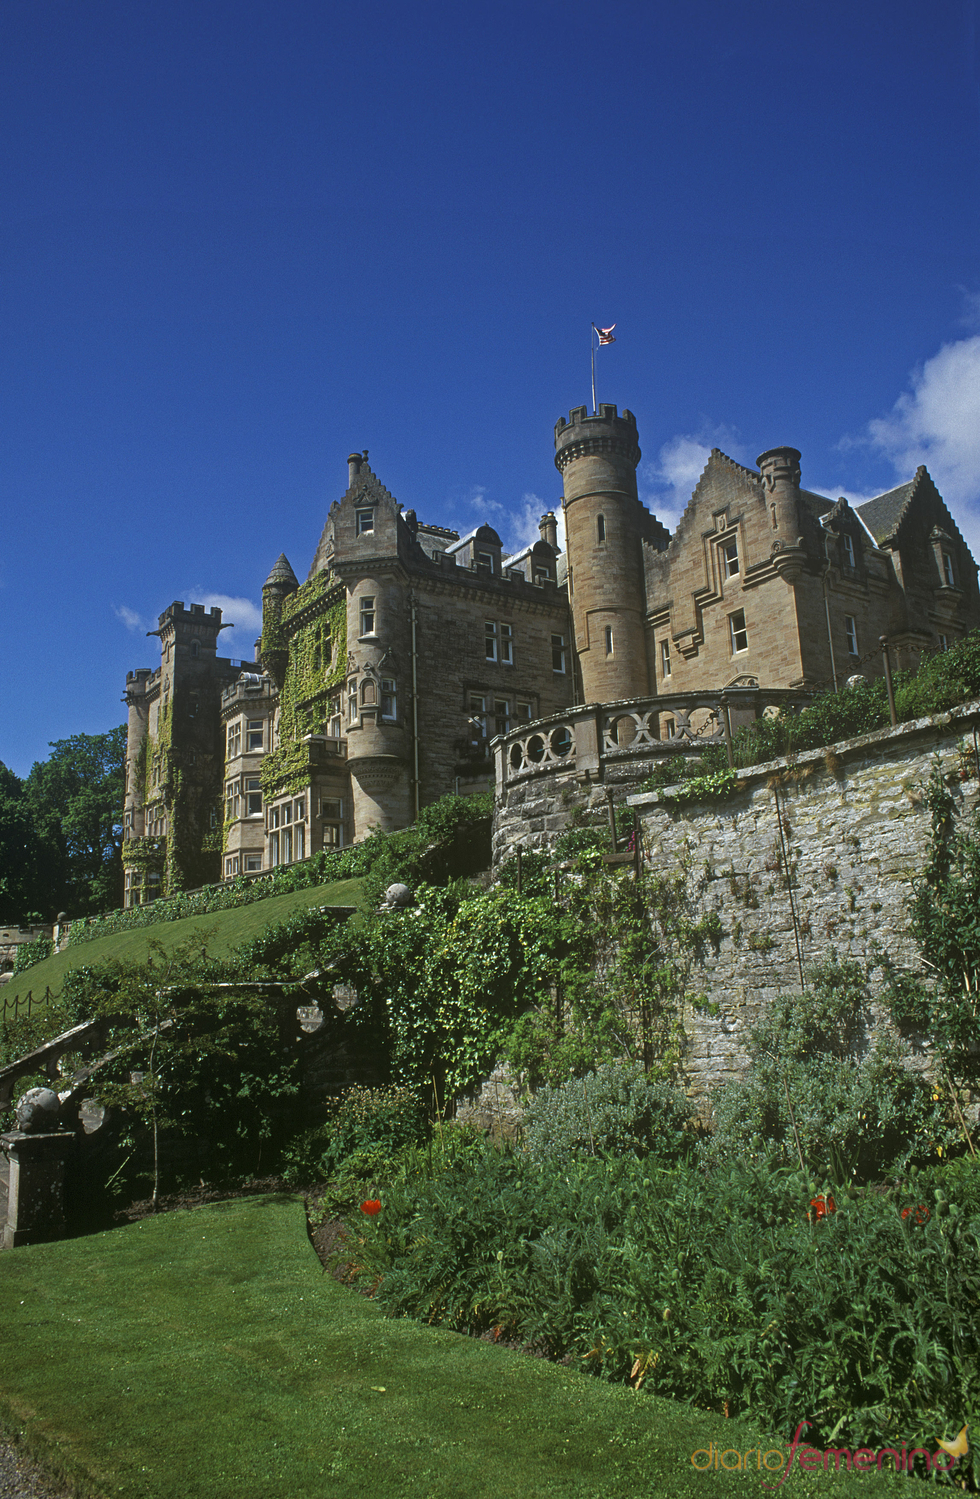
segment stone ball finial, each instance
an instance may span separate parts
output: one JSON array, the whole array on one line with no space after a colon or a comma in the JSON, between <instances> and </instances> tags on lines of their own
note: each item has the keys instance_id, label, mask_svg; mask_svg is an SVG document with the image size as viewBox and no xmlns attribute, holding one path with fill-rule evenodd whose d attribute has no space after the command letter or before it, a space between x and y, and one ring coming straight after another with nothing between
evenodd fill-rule
<instances>
[{"instance_id":1,"label":"stone ball finial","mask_svg":"<svg viewBox=\"0 0 980 1499\"><path fill-rule=\"evenodd\" d=\"M414 897L412 892L406 885L399 883L394 883L386 889L384 899L382 903L382 909L391 910L400 910L410 908L414 903Z\"/></svg>"},{"instance_id":2,"label":"stone ball finial","mask_svg":"<svg viewBox=\"0 0 980 1499\"><path fill-rule=\"evenodd\" d=\"M864 685L866 679L863 674L858 673L847 678L845 684L846 688L852 690Z\"/></svg>"},{"instance_id":3,"label":"stone ball finial","mask_svg":"<svg viewBox=\"0 0 980 1499\"><path fill-rule=\"evenodd\" d=\"M17 1101L15 1113L17 1128L26 1133L41 1133L56 1130L59 1124L60 1101L57 1094L51 1089L40 1087L30 1089Z\"/></svg>"}]
</instances>

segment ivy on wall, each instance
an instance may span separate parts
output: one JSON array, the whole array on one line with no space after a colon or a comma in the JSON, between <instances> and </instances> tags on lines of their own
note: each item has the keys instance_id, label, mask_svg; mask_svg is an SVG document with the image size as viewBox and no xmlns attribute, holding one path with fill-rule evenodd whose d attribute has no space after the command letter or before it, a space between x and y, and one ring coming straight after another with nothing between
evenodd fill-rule
<instances>
[{"instance_id":1,"label":"ivy on wall","mask_svg":"<svg viewBox=\"0 0 980 1499\"><path fill-rule=\"evenodd\" d=\"M325 600L341 586L333 575L327 572L317 574L283 602L281 619L282 641L280 648L289 651L279 698L279 747L266 756L260 772L265 799L303 791L310 782L309 749L303 736L325 732L329 698L345 680L347 653L347 613L344 595L329 605ZM307 615L311 608L317 609L313 618L291 627L291 622Z\"/></svg>"}]
</instances>

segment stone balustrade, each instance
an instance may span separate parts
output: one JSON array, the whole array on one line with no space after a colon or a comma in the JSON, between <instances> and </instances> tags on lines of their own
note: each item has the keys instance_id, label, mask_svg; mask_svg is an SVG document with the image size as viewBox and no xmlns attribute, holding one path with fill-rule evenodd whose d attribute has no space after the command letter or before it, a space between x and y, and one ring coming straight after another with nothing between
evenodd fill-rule
<instances>
[{"instance_id":1,"label":"stone balustrade","mask_svg":"<svg viewBox=\"0 0 980 1499\"><path fill-rule=\"evenodd\" d=\"M638 759L653 760L669 754L691 755L725 742L726 736L762 716L797 712L812 701L812 693L788 689L764 689L754 686L738 686L720 690L657 695L609 704L589 704L520 726L492 741L498 794L515 783L560 772L602 780L608 767L627 767Z\"/></svg>"}]
</instances>

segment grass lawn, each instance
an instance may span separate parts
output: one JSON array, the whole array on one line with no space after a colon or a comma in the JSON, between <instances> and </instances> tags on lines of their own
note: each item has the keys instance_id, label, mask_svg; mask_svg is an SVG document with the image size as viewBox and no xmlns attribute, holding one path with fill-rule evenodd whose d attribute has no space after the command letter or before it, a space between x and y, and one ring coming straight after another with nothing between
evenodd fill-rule
<instances>
[{"instance_id":1,"label":"grass lawn","mask_svg":"<svg viewBox=\"0 0 980 1499\"><path fill-rule=\"evenodd\" d=\"M41 1461L89 1494L147 1499L388 1499L503 1499L570 1499L628 1495L691 1499L717 1491L760 1495L759 1472L695 1472L690 1455L712 1442L727 1450L759 1447L754 1429L437 1329L385 1318L377 1307L325 1276L307 1238L301 1201L282 1197L238 1201L175 1213L88 1238L0 1253L0 1314L6 1342L0 1366L0 1419ZM911 1480L881 1475L802 1473L796 1467L781 1492L811 1495L883 1493Z\"/></svg>"},{"instance_id":2,"label":"grass lawn","mask_svg":"<svg viewBox=\"0 0 980 1499\"><path fill-rule=\"evenodd\" d=\"M24 996L31 990L36 998L49 986L53 996L59 992L66 972L76 966L91 965L117 958L140 962L149 957L149 943L155 939L169 949L203 931L217 929L208 949L216 957L226 956L235 948L259 935L266 927L310 905L359 905L365 880L353 879L312 887L257 901L245 906L116 933L68 948L11 979L0 992L9 1005L17 994Z\"/></svg>"}]
</instances>

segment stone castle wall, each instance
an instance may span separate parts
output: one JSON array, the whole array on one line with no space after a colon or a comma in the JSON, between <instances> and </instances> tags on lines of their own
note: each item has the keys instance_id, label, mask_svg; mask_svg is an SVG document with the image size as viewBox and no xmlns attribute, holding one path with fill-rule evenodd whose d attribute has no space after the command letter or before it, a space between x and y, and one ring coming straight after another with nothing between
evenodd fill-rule
<instances>
[{"instance_id":1,"label":"stone castle wall","mask_svg":"<svg viewBox=\"0 0 980 1499\"><path fill-rule=\"evenodd\" d=\"M917 967L919 957L907 931L910 882L926 863L931 817L923 795L938 758L962 820L978 806L976 738L980 701L954 711L739 772L739 791L725 800L677 806L656 793L634 794L622 765L614 787L555 770L498 793L494 854L499 864L518 846L547 848L563 828L579 821L607 824L607 790L639 813L645 867L664 872L686 867L701 909L717 911L725 935L693 982L706 993L708 1004L685 1014L687 1084L691 1093L704 1098L718 1082L740 1075L747 1065L745 1046L751 1025L776 995L801 989L796 936L804 969L835 955L871 963L881 948L899 965ZM792 889L787 889L780 823Z\"/></svg>"}]
</instances>

